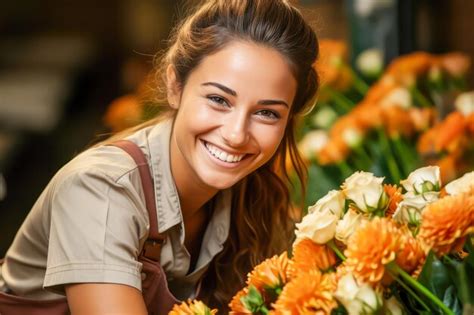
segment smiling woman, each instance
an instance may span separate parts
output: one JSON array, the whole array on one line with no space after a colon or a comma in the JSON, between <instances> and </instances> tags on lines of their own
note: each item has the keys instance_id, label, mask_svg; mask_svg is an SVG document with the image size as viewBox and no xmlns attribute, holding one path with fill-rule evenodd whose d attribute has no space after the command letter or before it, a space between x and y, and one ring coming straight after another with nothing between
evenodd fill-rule
<instances>
[{"instance_id":1,"label":"smiling woman","mask_svg":"<svg viewBox=\"0 0 474 315\"><path fill-rule=\"evenodd\" d=\"M292 223L286 169L287 157L303 181L304 168L296 149L294 135L295 121L311 102L318 86L317 76L312 66L317 56L317 37L297 10L284 0L208 0L175 28L167 51L161 58L156 71L170 108L161 116L119 134L85 151L62 168L50 182L26 219L7 254L0 275L0 312L15 314L25 313L21 306L41 307L51 314L66 312L68 308L75 314L117 313L124 314L165 314L179 300L195 297L204 299L206 303L225 310L230 298L244 282L245 276L259 261L285 249L291 242ZM62 310L48 310L45 300ZM12 299L16 308L11 311ZM67 300L57 295L67 295Z\"/></svg>"}]
</instances>

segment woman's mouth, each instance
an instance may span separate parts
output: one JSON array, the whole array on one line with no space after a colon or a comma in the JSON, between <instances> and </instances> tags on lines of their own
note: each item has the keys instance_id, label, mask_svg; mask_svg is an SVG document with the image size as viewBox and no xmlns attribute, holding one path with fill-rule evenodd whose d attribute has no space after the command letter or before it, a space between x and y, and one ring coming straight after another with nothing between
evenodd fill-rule
<instances>
[{"instance_id":1,"label":"woman's mouth","mask_svg":"<svg viewBox=\"0 0 474 315\"><path fill-rule=\"evenodd\" d=\"M244 158L246 154L234 154L224 151L221 149L205 141L203 141L206 148L209 153L217 159L223 162L230 163L237 163L239 162Z\"/></svg>"}]
</instances>

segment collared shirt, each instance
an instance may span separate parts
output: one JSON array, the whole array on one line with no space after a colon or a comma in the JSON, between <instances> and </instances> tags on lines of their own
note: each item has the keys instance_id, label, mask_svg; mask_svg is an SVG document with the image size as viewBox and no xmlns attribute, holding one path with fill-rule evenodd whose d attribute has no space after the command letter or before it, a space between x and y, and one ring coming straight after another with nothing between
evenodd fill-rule
<instances>
[{"instance_id":1,"label":"collared shirt","mask_svg":"<svg viewBox=\"0 0 474 315\"><path fill-rule=\"evenodd\" d=\"M98 146L85 151L68 163L55 175L34 205L17 234L5 257L5 261L0 270L0 289L10 289L17 295L39 299L58 298L57 294L64 294L64 285L74 283L113 283L129 285L141 290L141 264L136 260L149 233L149 221L137 166L131 157L121 149L113 146ZM185 233L179 198L171 172L170 163L170 138L172 121L164 121L154 126L140 130L127 138L141 148L148 160L154 183L159 232L168 234L161 253L161 264L166 274L171 292L179 299L192 298L198 281L204 273L213 257L221 251L229 232L230 222L230 190L222 191L216 195L211 219L206 229L195 269L188 273L191 259L184 245Z\"/></svg>"}]
</instances>

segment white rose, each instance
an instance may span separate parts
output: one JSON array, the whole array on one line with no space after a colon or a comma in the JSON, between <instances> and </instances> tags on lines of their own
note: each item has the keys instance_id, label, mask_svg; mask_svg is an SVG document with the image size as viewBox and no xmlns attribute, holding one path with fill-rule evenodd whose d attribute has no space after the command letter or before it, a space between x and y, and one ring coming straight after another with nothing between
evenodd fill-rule
<instances>
[{"instance_id":1,"label":"white rose","mask_svg":"<svg viewBox=\"0 0 474 315\"><path fill-rule=\"evenodd\" d=\"M412 99L411 94L408 89L400 87L398 87L389 92L381 101L380 105L384 107L397 106L406 109L412 107Z\"/></svg>"},{"instance_id":2,"label":"white rose","mask_svg":"<svg viewBox=\"0 0 474 315\"><path fill-rule=\"evenodd\" d=\"M329 139L328 133L323 130L315 130L306 134L303 138L298 145L298 149L301 153L306 159L311 159L315 157L321 150L325 146Z\"/></svg>"},{"instance_id":3,"label":"white rose","mask_svg":"<svg viewBox=\"0 0 474 315\"><path fill-rule=\"evenodd\" d=\"M427 192L416 196L413 192L409 192L404 195L404 199L399 203L393 217L394 220L400 223L404 223L417 226L421 221L421 217L423 211L427 205L438 200L439 198L439 192Z\"/></svg>"},{"instance_id":4,"label":"white rose","mask_svg":"<svg viewBox=\"0 0 474 315\"><path fill-rule=\"evenodd\" d=\"M383 306L384 310L384 314L391 315L403 315L404 313L403 308L398 301L393 295L390 299L384 300L384 304Z\"/></svg>"},{"instance_id":5,"label":"white rose","mask_svg":"<svg viewBox=\"0 0 474 315\"><path fill-rule=\"evenodd\" d=\"M324 244L328 242L334 238L336 227L337 222L340 218L338 216L328 211L323 212L314 212L306 215L300 223L296 224L296 228L295 232L297 240L295 241L297 242L305 238L308 238L319 244Z\"/></svg>"},{"instance_id":6,"label":"white rose","mask_svg":"<svg viewBox=\"0 0 474 315\"><path fill-rule=\"evenodd\" d=\"M368 77L376 77L382 72L383 68L383 59L382 52L378 49L367 49L358 55L356 59L356 66L360 72L364 75Z\"/></svg>"},{"instance_id":7,"label":"white rose","mask_svg":"<svg viewBox=\"0 0 474 315\"><path fill-rule=\"evenodd\" d=\"M455 106L457 110L463 114L463 115L468 116L473 113L474 113L474 91L469 91L471 92L460 93L462 94L458 95L455 101Z\"/></svg>"},{"instance_id":8,"label":"white rose","mask_svg":"<svg viewBox=\"0 0 474 315\"><path fill-rule=\"evenodd\" d=\"M382 299L381 295L375 292L370 285L366 284L359 286L352 274L350 273L344 276L339 280L337 289L334 295L344 306L350 315L369 314L374 314L379 311L382 305Z\"/></svg>"},{"instance_id":9,"label":"white rose","mask_svg":"<svg viewBox=\"0 0 474 315\"><path fill-rule=\"evenodd\" d=\"M462 177L452 181L448 184L445 187L446 192L450 195L455 195L468 192L468 191L474 187L474 171L472 172L464 174Z\"/></svg>"},{"instance_id":10,"label":"white rose","mask_svg":"<svg viewBox=\"0 0 474 315\"><path fill-rule=\"evenodd\" d=\"M364 219L363 215L354 211L351 209L349 209L342 219L337 222L335 237L338 240L346 244L349 238L360 225Z\"/></svg>"},{"instance_id":11,"label":"white rose","mask_svg":"<svg viewBox=\"0 0 474 315\"><path fill-rule=\"evenodd\" d=\"M370 212L378 210L386 206L386 203L382 205L378 202L383 199L384 191L382 183L384 178L375 177L372 173L359 171L355 173L345 180L342 186L343 191L347 198L353 201L358 209L363 212Z\"/></svg>"},{"instance_id":12,"label":"white rose","mask_svg":"<svg viewBox=\"0 0 474 315\"><path fill-rule=\"evenodd\" d=\"M416 194L432 191L438 191L441 185L440 180L440 170L438 166L426 166L418 169L410 173L407 179L399 182L404 187L407 192L412 192Z\"/></svg>"},{"instance_id":13,"label":"white rose","mask_svg":"<svg viewBox=\"0 0 474 315\"><path fill-rule=\"evenodd\" d=\"M317 113L313 116L312 121L313 125L319 128L328 129L332 126L333 123L338 117L337 113L330 107L329 106L325 106L317 111Z\"/></svg>"},{"instance_id":14,"label":"white rose","mask_svg":"<svg viewBox=\"0 0 474 315\"><path fill-rule=\"evenodd\" d=\"M342 137L344 141L350 148L354 148L359 146L361 143L363 139L363 135L362 133L359 129L355 128L346 128L343 132Z\"/></svg>"},{"instance_id":15,"label":"white rose","mask_svg":"<svg viewBox=\"0 0 474 315\"><path fill-rule=\"evenodd\" d=\"M341 216L344 208L345 198L344 194L340 191L335 190L331 190L330 192L320 199L312 206L308 207L308 213L319 212L329 212L336 215L339 219Z\"/></svg>"}]
</instances>

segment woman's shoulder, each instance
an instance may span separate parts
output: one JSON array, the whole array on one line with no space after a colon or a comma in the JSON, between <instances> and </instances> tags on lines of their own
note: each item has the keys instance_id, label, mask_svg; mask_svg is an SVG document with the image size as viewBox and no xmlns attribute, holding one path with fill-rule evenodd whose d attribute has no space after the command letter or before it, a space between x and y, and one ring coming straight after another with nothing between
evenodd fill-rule
<instances>
[{"instance_id":1,"label":"woman's shoulder","mask_svg":"<svg viewBox=\"0 0 474 315\"><path fill-rule=\"evenodd\" d=\"M111 184L119 185L122 179L131 175L138 168L133 159L124 151L117 147L109 145L101 145L101 146L90 148L78 155L65 165L57 172L53 179L57 183L76 181L80 181L89 178L108 182Z\"/></svg>"}]
</instances>

